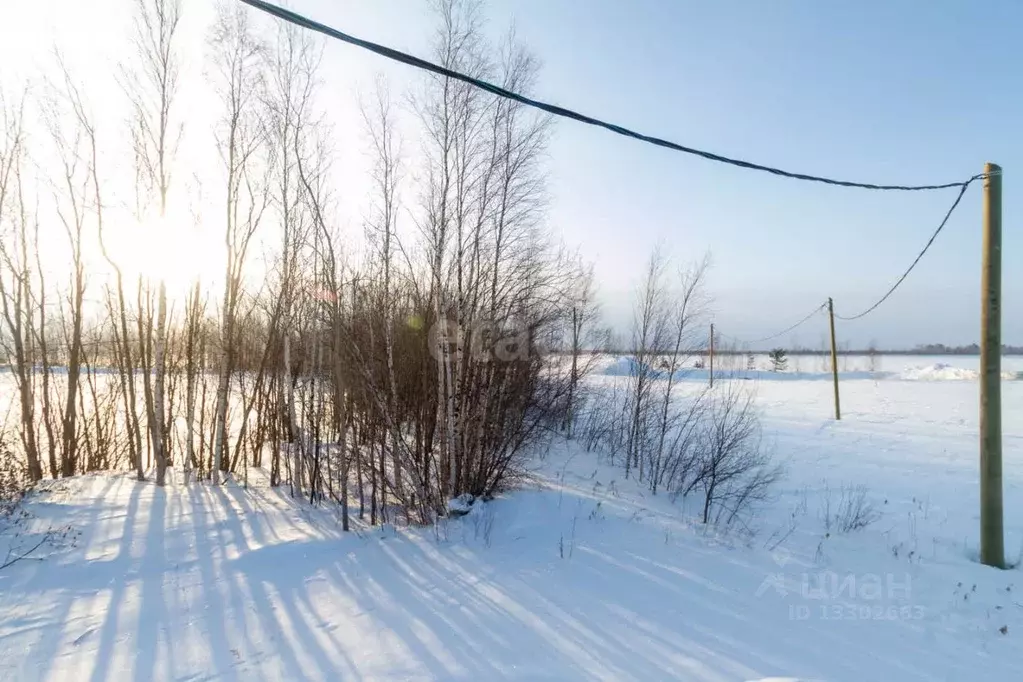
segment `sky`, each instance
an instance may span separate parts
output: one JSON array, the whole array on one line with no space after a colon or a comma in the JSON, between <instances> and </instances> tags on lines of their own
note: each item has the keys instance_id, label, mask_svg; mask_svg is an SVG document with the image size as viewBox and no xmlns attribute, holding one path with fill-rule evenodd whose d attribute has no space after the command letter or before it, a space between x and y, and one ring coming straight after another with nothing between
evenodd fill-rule
<instances>
[{"instance_id":1,"label":"sky","mask_svg":"<svg viewBox=\"0 0 1023 682\"><path fill-rule=\"evenodd\" d=\"M990 161L1003 165L1004 341L1023 345L1023 272L1012 267L1023 245L1018 229L1021 191L1013 169L1023 167L1023 79L1022 2L1007 0L980 3L899 0L850 3L729 1L708 3L659 0L490 0L487 4L488 33L497 38L511 26L543 64L535 94L539 98L692 147L806 173L874 183L927 184L966 180ZM714 321L721 333L741 339L761 338L787 327L831 295L839 315L856 314L879 298L914 259L953 201L957 192L885 193L800 182L722 165L651 146L570 121L560 121L549 150L550 202L548 229L594 263L607 321L624 327L645 260L658 243L681 265L710 254ZM891 299L863 320L838 323L838 338L851 346L907 347L926 342L969 343L979 340L982 187L976 182L924 260ZM0 62L8 73L46 60L54 42L70 53L68 61L99 90L117 91L111 67L130 22L128 0L39 0L32 4L0 0ZM418 82L412 70L342 43L324 45L324 99L338 138L339 220L357 231L365 210L367 156L359 132L358 102L380 73L399 96ZM427 57L434 26L427 4L408 0L291 0L290 8L354 35ZM194 74L201 74L203 24L212 14L207 0L184 0L188 54ZM822 315L777 343L819 346L828 330ZM207 96L200 86L185 95L191 111ZM204 135L187 131L185 148L202 149ZM99 95L97 109L116 98Z\"/></svg>"}]
</instances>

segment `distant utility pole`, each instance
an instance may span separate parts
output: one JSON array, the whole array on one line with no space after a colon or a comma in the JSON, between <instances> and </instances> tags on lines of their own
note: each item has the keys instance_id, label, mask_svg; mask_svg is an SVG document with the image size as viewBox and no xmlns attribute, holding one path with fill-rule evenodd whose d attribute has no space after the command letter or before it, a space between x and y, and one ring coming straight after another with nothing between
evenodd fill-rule
<instances>
[{"instance_id":1,"label":"distant utility pole","mask_svg":"<svg viewBox=\"0 0 1023 682\"><path fill-rule=\"evenodd\" d=\"M1002 171L998 165L988 162L985 166L983 209L983 241L980 378L980 481L981 521L980 561L984 564L1004 569L1001 406L1001 203Z\"/></svg>"},{"instance_id":2,"label":"distant utility pole","mask_svg":"<svg viewBox=\"0 0 1023 682\"><path fill-rule=\"evenodd\" d=\"M709 387L713 389L714 373L714 324L711 322L710 329L709 352Z\"/></svg>"},{"instance_id":3,"label":"distant utility pole","mask_svg":"<svg viewBox=\"0 0 1023 682\"><path fill-rule=\"evenodd\" d=\"M831 348L831 359L833 379L835 419L841 420L837 358L837 350L835 328L833 305L833 300L829 296L828 301L828 308L830 328Z\"/></svg>"}]
</instances>

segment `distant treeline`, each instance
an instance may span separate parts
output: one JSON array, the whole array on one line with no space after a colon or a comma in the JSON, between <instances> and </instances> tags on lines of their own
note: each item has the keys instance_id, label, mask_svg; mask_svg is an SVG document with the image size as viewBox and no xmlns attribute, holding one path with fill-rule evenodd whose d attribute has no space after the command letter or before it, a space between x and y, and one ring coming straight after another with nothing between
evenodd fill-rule
<instances>
[{"instance_id":1,"label":"distant treeline","mask_svg":"<svg viewBox=\"0 0 1023 682\"><path fill-rule=\"evenodd\" d=\"M941 355L980 356L980 348L976 343L963 346L947 346L943 344L922 344L909 349L881 349L874 347L863 349L852 349L848 347L840 347L836 353L841 356L902 355ZM721 343L715 347L715 355L729 356L734 355L766 355L774 348L752 349L739 348ZM776 346L784 349L788 356L813 356L831 353L829 348L809 348L801 347L789 348L782 346ZM1002 345L1002 355L1023 355L1023 346ZM604 349L590 349L592 353L610 352L617 355L631 355L635 353L626 349L611 351ZM554 350L555 355L560 351Z\"/></svg>"},{"instance_id":2,"label":"distant treeline","mask_svg":"<svg viewBox=\"0 0 1023 682\"><path fill-rule=\"evenodd\" d=\"M914 350L909 352L915 354L952 355L980 355L980 349L977 343L964 346L960 346L950 347L943 344L929 344L916 346ZM1023 346L1015 346L1002 344L1002 354L1017 355L1023 354Z\"/></svg>"},{"instance_id":3,"label":"distant treeline","mask_svg":"<svg viewBox=\"0 0 1023 682\"><path fill-rule=\"evenodd\" d=\"M873 354L884 355L947 355L976 356L980 354L980 347L976 343L963 346L948 346L940 344L920 344L910 349L880 349L872 347L863 350L841 349L837 350L839 355L869 355ZM790 355L814 355L826 352L819 349L812 349L798 348L785 351ZM1023 355L1023 346L1002 345L1002 355Z\"/></svg>"},{"instance_id":4,"label":"distant treeline","mask_svg":"<svg viewBox=\"0 0 1023 682\"><path fill-rule=\"evenodd\" d=\"M837 349L838 356L898 355L910 356L917 355L939 355L980 356L980 350L977 344L965 346L950 347L942 344L928 344L917 346L911 349L879 349L875 348L859 349ZM752 350L725 348L715 348L715 354L726 355L745 355L749 353L760 355L768 354L772 349ZM830 353L830 349L785 348L786 354L790 356L806 356L826 354ZM1002 345L1002 355L1023 355L1023 346Z\"/></svg>"}]
</instances>

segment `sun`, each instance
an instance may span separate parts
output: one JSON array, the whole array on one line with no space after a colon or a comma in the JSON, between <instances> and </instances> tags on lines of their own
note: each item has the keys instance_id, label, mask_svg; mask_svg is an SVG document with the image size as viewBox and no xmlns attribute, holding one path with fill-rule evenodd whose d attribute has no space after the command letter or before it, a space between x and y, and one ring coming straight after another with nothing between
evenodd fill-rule
<instances>
[{"instance_id":1,"label":"sun","mask_svg":"<svg viewBox=\"0 0 1023 682\"><path fill-rule=\"evenodd\" d=\"M205 291L223 279L224 260L222 243L210 230L197 227L190 216L182 216L170 209L164 216L138 221L127 220L105 227L104 234L107 255L121 271L126 286L132 286L140 279L155 288L162 282L165 286L168 297L174 300L184 300L197 281ZM90 258L96 270L110 270L110 263L100 251Z\"/></svg>"}]
</instances>

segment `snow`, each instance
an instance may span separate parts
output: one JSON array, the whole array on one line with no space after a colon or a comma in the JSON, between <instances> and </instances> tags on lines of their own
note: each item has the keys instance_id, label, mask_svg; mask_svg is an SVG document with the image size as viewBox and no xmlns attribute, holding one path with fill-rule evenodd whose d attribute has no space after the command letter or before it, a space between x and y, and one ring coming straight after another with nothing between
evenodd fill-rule
<instances>
[{"instance_id":1,"label":"snow","mask_svg":"<svg viewBox=\"0 0 1023 682\"><path fill-rule=\"evenodd\" d=\"M466 493L461 495L456 498L450 499L447 504L448 515L459 516L467 514L472 510L473 499L472 495Z\"/></svg>"},{"instance_id":2,"label":"snow","mask_svg":"<svg viewBox=\"0 0 1023 682\"><path fill-rule=\"evenodd\" d=\"M943 363L935 363L928 365L908 368L899 375L902 380L929 381L944 381L977 380L979 376L979 371ZM1019 373L1014 371L1004 371L1000 374L1003 380L1016 380L1020 378Z\"/></svg>"},{"instance_id":3,"label":"snow","mask_svg":"<svg viewBox=\"0 0 1023 682\"><path fill-rule=\"evenodd\" d=\"M934 362L923 364L911 364L925 358L917 356L903 356L911 362L898 371L883 371L879 369L869 369L869 357L839 358L839 376L841 381L871 380L930 381L976 381L979 377L976 358L958 358L955 365L948 362ZM770 365L764 357L756 361L757 369L746 369L744 356L723 356L718 358L718 365L714 371L715 380L774 381L833 381L833 375L830 369L830 360L814 356L791 356L787 368L781 372L762 368ZM609 377L627 377L635 374L640 365L633 356L623 356L606 361L600 369L600 373ZM677 380L706 384L709 378L709 369L695 367L690 363L675 374ZM1014 369L1017 363L1009 361L1011 368L1001 372L1003 381L1014 381L1023 378L1023 372ZM666 378L667 372L655 365L651 374L658 378ZM804 371L800 367L807 367L810 371Z\"/></svg>"},{"instance_id":4,"label":"snow","mask_svg":"<svg viewBox=\"0 0 1023 682\"><path fill-rule=\"evenodd\" d=\"M533 680L692 680L696 682L1023 679L1021 573L977 564L977 382L964 376L951 381L901 377L917 360L881 379L843 381L843 421L831 420L831 385L815 379L752 380L764 418L765 445L787 469L773 500L758 510L749 529L709 529L694 521L695 503L652 494L597 455L560 441L536 461L532 483L427 529L356 527L344 535L333 510L293 500L252 471L249 488L177 484L162 490L126 475L96 475L55 482L26 502L34 532L67 523L78 531L74 547L52 548L42 561L23 561L0 571L0 679L7 680ZM1006 552L1011 562L1023 555L1023 382L1003 383ZM863 486L881 518L861 531L828 531L827 510L854 486ZM592 379L597 387L624 380L606 372ZM0 558L13 536L0 532ZM702 388L696 380L683 382L683 391ZM956 375L932 366L930 374Z\"/></svg>"},{"instance_id":5,"label":"snow","mask_svg":"<svg viewBox=\"0 0 1023 682\"><path fill-rule=\"evenodd\" d=\"M976 380L980 374L976 371L959 367L954 367L946 363L936 363L931 365L910 368L901 373L901 377L906 380Z\"/></svg>"}]
</instances>

